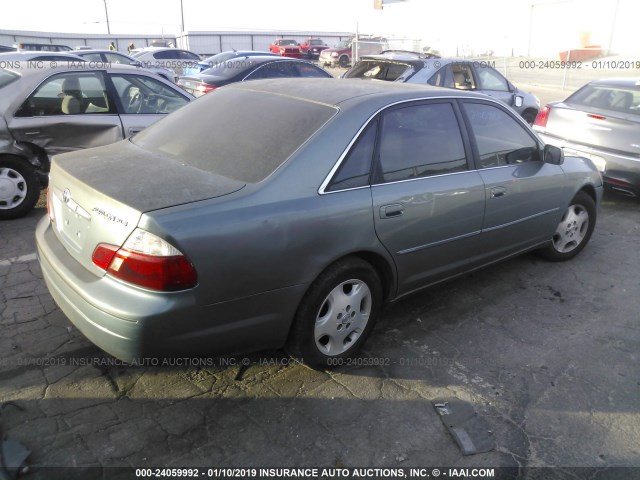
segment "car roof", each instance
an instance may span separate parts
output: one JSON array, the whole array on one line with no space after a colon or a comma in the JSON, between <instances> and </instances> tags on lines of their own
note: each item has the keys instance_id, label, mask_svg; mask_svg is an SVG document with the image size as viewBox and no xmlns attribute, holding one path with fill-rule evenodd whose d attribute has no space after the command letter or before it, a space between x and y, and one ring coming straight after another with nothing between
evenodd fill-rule
<instances>
[{"instance_id":1,"label":"car roof","mask_svg":"<svg viewBox=\"0 0 640 480\"><path fill-rule=\"evenodd\" d=\"M40 57L62 57L60 59L69 58L69 61L75 61L84 60L76 55L73 51L24 51L18 51L0 52L0 59L6 61L27 61L33 58Z\"/></svg>"},{"instance_id":2,"label":"car roof","mask_svg":"<svg viewBox=\"0 0 640 480\"><path fill-rule=\"evenodd\" d=\"M277 94L337 107L345 105L371 102L373 104L380 103L385 105L393 102L414 99L443 98L475 98L490 99L487 95L479 93L448 89L430 86L391 82L365 82L360 79L307 78L280 78L233 83L223 88L237 88L254 91Z\"/></svg>"},{"instance_id":3,"label":"car roof","mask_svg":"<svg viewBox=\"0 0 640 480\"><path fill-rule=\"evenodd\" d=\"M121 52L117 51L113 51L106 49L82 49L80 50L74 50L73 52L77 55L82 55L88 53L113 53L128 56L126 53Z\"/></svg>"},{"instance_id":4,"label":"car roof","mask_svg":"<svg viewBox=\"0 0 640 480\"><path fill-rule=\"evenodd\" d=\"M592 85L603 85L617 87L625 87L640 88L640 78L610 78L606 79L601 79L588 82Z\"/></svg>"}]
</instances>

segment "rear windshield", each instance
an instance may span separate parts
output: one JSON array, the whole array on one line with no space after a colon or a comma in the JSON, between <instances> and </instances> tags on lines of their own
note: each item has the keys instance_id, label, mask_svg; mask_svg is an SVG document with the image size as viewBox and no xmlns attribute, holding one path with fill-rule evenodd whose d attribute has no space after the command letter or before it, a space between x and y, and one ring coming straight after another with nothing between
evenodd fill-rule
<instances>
[{"instance_id":1,"label":"rear windshield","mask_svg":"<svg viewBox=\"0 0 640 480\"><path fill-rule=\"evenodd\" d=\"M585 86L569 97L565 102L569 104L603 109L623 113L627 113L636 115L640 115L640 87L631 87L595 84Z\"/></svg>"},{"instance_id":2,"label":"rear windshield","mask_svg":"<svg viewBox=\"0 0 640 480\"><path fill-rule=\"evenodd\" d=\"M364 60L359 62L350 70L345 74L345 78L350 78L373 79L388 81L395 81L405 73L412 70L412 65L400 62L395 62L372 60Z\"/></svg>"},{"instance_id":3,"label":"rear windshield","mask_svg":"<svg viewBox=\"0 0 640 480\"><path fill-rule=\"evenodd\" d=\"M1 88L13 82L19 78L19 75L13 72L8 71L3 69L0 69L0 88Z\"/></svg>"},{"instance_id":4,"label":"rear windshield","mask_svg":"<svg viewBox=\"0 0 640 480\"><path fill-rule=\"evenodd\" d=\"M247 70L256 65L256 61L251 59L253 57L238 57L219 61L215 63L208 63L212 66L199 73L227 79L231 78L246 70Z\"/></svg>"},{"instance_id":5,"label":"rear windshield","mask_svg":"<svg viewBox=\"0 0 640 480\"><path fill-rule=\"evenodd\" d=\"M255 183L264 179L276 169L326 122L336 113L337 109L329 106L286 96L226 87L213 92L184 107L144 130L133 138L134 143L147 150L166 155L184 164L215 174L248 183Z\"/></svg>"}]
</instances>

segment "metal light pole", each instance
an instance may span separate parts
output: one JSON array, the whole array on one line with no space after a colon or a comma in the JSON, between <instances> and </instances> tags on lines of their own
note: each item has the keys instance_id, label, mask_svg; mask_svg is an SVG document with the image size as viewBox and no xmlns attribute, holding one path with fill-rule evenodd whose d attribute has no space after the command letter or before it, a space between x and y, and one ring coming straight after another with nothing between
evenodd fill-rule
<instances>
[{"instance_id":1,"label":"metal light pole","mask_svg":"<svg viewBox=\"0 0 640 480\"><path fill-rule=\"evenodd\" d=\"M105 12L107 28L108 30L108 34L110 34L110 27L108 15L107 4L106 0L102 0L104 1Z\"/></svg>"},{"instance_id":2,"label":"metal light pole","mask_svg":"<svg viewBox=\"0 0 640 480\"><path fill-rule=\"evenodd\" d=\"M184 33L184 19L183 4L183 0L180 0L181 14L181 33Z\"/></svg>"}]
</instances>

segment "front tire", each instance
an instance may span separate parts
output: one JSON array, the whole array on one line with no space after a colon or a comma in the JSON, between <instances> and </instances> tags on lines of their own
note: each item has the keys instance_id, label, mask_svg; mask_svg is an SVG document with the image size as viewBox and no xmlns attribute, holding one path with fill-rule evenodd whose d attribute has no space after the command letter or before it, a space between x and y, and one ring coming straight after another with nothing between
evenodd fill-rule
<instances>
[{"instance_id":1,"label":"front tire","mask_svg":"<svg viewBox=\"0 0 640 480\"><path fill-rule=\"evenodd\" d=\"M330 266L313 282L298 308L287 345L287 349L291 354L310 366L326 368L343 364L342 360L352 357L365 341L373 327L382 302L382 288L379 276L370 264L356 257L349 257Z\"/></svg>"},{"instance_id":2,"label":"front tire","mask_svg":"<svg viewBox=\"0 0 640 480\"><path fill-rule=\"evenodd\" d=\"M5 220L18 218L27 214L34 206L39 198L40 190L40 183L38 177L34 168L24 160L17 158L9 157L0 158L0 220Z\"/></svg>"},{"instance_id":3,"label":"front tire","mask_svg":"<svg viewBox=\"0 0 640 480\"><path fill-rule=\"evenodd\" d=\"M340 57L338 62L340 67L343 68L345 68L350 64L348 56L344 55Z\"/></svg>"},{"instance_id":4,"label":"front tire","mask_svg":"<svg viewBox=\"0 0 640 480\"><path fill-rule=\"evenodd\" d=\"M575 257L586 245L590 239L596 223L596 208L594 200L586 193L582 191L576 194L563 216L551 240L551 244L540 252L543 257L551 261L564 261Z\"/></svg>"}]
</instances>

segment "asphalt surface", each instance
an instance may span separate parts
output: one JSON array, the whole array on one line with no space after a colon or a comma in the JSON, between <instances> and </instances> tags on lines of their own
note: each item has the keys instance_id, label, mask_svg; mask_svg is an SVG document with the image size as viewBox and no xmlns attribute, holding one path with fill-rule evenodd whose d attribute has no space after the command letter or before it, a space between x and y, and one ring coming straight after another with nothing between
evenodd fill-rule
<instances>
[{"instance_id":1,"label":"asphalt surface","mask_svg":"<svg viewBox=\"0 0 640 480\"><path fill-rule=\"evenodd\" d=\"M531 253L424 291L386 307L361 356L353 364L322 372L294 363L282 352L265 352L230 359L192 360L147 366L122 366L88 342L57 308L44 285L36 258L33 235L36 222L46 213L42 203L26 218L0 223L0 399L0 434L20 442L31 451L26 479L115 478L115 471L97 467L361 467L553 467L542 471L514 470L527 478L640 479L640 256L636 253L640 237L640 201L606 193L590 245L575 260L551 264ZM459 400L473 407L497 445L490 451L465 457L431 404L438 399ZM561 89L529 79L527 86L545 103L564 96Z\"/></svg>"},{"instance_id":2,"label":"asphalt surface","mask_svg":"<svg viewBox=\"0 0 640 480\"><path fill-rule=\"evenodd\" d=\"M323 373L289 361L282 352L268 352L202 365L118 366L83 337L56 307L43 283L35 255L33 230L46 210L37 207L27 218L0 223L0 402L16 402L2 408L2 433L31 449L29 478L62 478L52 466L292 467L297 466L352 467L476 466L553 467L592 467L600 479L614 466L640 467L639 281L640 202L612 194L606 195L592 240L585 250L571 262L553 264L528 254L425 291L385 308L375 331L356 363ZM489 452L464 457L434 410L432 400L447 397L469 402L490 427L497 447ZM564 478L581 478L578 471L559 469ZM638 478L640 468L617 478ZM81 478L109 478L93 471Z\"/></svg>"}]
</instances>

